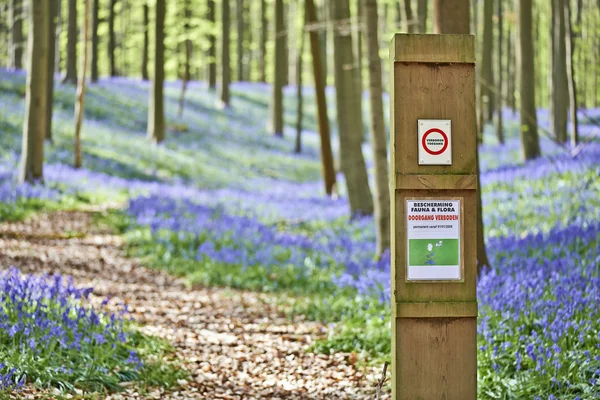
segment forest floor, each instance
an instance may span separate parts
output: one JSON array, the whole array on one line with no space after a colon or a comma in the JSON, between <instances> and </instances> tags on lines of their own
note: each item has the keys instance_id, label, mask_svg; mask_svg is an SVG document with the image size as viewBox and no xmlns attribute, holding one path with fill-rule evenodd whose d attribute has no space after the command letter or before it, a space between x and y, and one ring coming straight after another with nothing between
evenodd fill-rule
<instances>
[{"instance_id":1,"label":"forest floor","mask_svg":"<svg viewBox=\"0 0 600 400\"><path fill-rule=\"evenodd\" d=\"M91 302L98 305L109 295L109 309L125 302L142 332L166 339L173 347L172 360L189 372L188 379L178 381L180 387L170 392L159 389L150 389L145 393L135 386L127 387L123 393L109 395L106 399L185 399L200 398L223 399L321 399L374 399L377 370L372 367L360 366L353 354L337 353L333 355L316 354L307 350L314 341L327 335L327 327L321 323L306 321L299 317L292 320L281 308L281 300L272 295L222 288L187 287L184 282L155 269L145 268L135 259L125 257L125 245L119 235L95 221L108 210L104 207L91 207L86 210L42 213L20 222L5 222L0 224L0 265L14 265L24 273L57 274L73 277L75 284L81 287L94 287ZM30 386L21 392L21 398L40 398L44 394ZM390 398L388 392L380 398Z\"/></svg>"}]
</instances>

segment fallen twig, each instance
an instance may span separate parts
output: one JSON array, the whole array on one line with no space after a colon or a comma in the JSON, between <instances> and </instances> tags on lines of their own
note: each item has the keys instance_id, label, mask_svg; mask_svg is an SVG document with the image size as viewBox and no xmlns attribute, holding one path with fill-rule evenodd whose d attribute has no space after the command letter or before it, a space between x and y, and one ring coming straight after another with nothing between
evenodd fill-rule
<instances>
[{"instance_id":1,"label":"fallen twig","mask_svg":"<svg viewBox=\"0 0 600 400\"><path fill-rule=\"evenodd\" d=\"M386 375L388 364L387 360L384 364L381 378L378 381L376 385L376 400L379 400L381 395L381 391L385 382L387 381Z\"/></svg>"}]
</instances>

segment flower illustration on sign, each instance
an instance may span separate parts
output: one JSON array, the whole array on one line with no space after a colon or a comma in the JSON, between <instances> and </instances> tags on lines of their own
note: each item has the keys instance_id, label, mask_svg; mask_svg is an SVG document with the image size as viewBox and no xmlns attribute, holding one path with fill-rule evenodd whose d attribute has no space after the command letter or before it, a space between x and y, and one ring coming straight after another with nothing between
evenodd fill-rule
<instances>
[{"instance_id":1,"label":"flower illustration on sign","mask_svg":"<svg viewBox=\"0 0 600 400\"><path fill-rule=\"evenodd\" d=\"M443 241L441 240L434 244L430 243L427 244L427 249L428 253L426 255L425 265L435 265L435 257L434 246L437 247L441 247L443 243Z\"/></svg>"}]
</instances>

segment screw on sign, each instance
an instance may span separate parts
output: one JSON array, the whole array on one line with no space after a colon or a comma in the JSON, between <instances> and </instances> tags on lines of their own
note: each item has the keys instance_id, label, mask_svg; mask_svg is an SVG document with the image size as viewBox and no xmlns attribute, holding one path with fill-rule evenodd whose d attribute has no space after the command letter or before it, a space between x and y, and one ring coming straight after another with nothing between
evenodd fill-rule
<instances>
[{"instance_id":1,"label":"screw on sign","mask_svg":"<svg viewBox=\"0 0 600 400\"><path fill-rule=\"evenodd\" d=\"M440 155L447 149L448 145L448 138L445 132L440 129L436 128L430 128L423 136L422 141L422 145L424 149L428 154L433 155ZM433 135L436 133L441 136Z\"/></svg>"}]
</instances>

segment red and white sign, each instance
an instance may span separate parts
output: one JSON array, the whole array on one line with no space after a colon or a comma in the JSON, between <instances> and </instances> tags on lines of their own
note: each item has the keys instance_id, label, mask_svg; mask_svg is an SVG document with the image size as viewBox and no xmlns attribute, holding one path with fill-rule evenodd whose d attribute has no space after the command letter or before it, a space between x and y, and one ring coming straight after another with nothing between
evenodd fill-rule
<instances>
[{"instance_id":1,"label":"red and white sign","mask_svg":"<svg viewBox=\"0 0 600 400\"><path fill-rule=\"evenodd\" d=\"M451 133L451 120L428 120L420 119L418 122L418 149L419 165L448 165L452 164Z\"/></svg>"}]
</instances>

